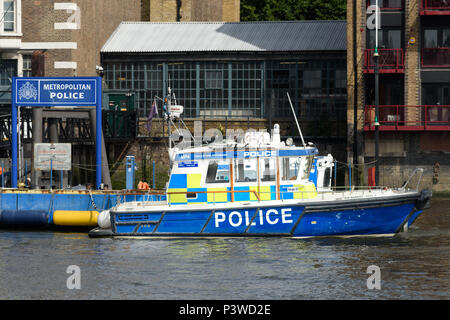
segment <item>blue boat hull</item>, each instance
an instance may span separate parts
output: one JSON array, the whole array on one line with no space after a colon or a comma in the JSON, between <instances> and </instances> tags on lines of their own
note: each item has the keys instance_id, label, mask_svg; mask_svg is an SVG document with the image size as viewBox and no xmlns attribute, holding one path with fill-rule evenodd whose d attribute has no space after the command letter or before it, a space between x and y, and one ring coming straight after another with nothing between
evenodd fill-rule
<instances>
[{"instance_id":1,"label":"blue boat hull","mask_svg":"<svg viewBox=\"0 0 450 320\"><path fill-rule=\"evenodd\" d=\"M175 209L147 212L111 212L111 231L96 229L91 231L90 236L103 236L107 235L118 236L198 236L202 237L231 236L274 236L297 237L347 236L362 235L391 235L401 231L418 217L431 198L417 194L415 196L375 199L350 200L324 204L320 202L288 205L243 207L233 209L219 207L199 210Z\"/></svg>"}]
</instances>

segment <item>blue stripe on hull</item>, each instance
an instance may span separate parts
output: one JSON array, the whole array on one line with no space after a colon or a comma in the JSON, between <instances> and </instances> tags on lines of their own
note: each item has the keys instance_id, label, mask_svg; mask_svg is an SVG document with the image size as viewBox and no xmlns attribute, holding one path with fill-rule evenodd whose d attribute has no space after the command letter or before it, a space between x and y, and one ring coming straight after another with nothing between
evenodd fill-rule
<instances>
[{"instance_id":1,"label":"blue stripe on hull","mask_svg":"<svg viewBox=\"0 0 450 320\"><path fill-rule=\"evenodd\" d=\"M327 212L318 212L306 213L301 220L292 236L301 237L326 236L335 235L391 234L396 232L398 228L411 212L415 204L407 204L389 207L379 207L354 210L347 210Z\"/></svg>"},{"instance_id":2,"label":"blue stripe on hull","mask_svg":"<svg viewBox=\"0 0 450 320\"><path fill-rule=\"evenodd\" d=\"M157 228L157 233L200 233L207 220L210 215L210 211L201 211L197 212L193 211L180 213L178 212L169 212L165 214L163 219Z\"/></svg>"},{"instance_id":3,"label":"blue stripe on hull","mask_svg":"<svg viewBox=\"0 0 450 320\"><path fill-rule=\"evenodd\" d=\"M419 216L422 212L423 214L423 210L418 210L420 211L416 211L408 220L408 226L411 226Z\"/></svg>"},{"instance_id":4,"label":"blue stripe on hull","mask_svg":"<svg viewBox=\"0 0 450 320\"><path fill-rule=\"evenodd\" d=\"M394 234L412 211L414 203L398 205L360 209L316 212L304 212L305 207L297 206L258 209L254 208L238 209L176 212L156 213L122 213L114 214L115 234L138 235L162 235L173 234L202 235L206 236L211 235L290 235L297 237L331 236L336 235L355 235ZM409 220L418 216L414 214Z\"/></svg>"}]
</instances>

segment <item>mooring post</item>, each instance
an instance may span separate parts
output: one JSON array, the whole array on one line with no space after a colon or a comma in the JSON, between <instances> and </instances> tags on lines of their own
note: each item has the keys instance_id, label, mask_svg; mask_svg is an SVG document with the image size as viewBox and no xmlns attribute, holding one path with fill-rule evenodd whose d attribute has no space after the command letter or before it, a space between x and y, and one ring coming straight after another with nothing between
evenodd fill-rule
<instances>
[{"instance_id":1,"label":"mooring post","mask_svg":"<svg viewBox=\"0 0 450 320\"><path fill-rule=\"evenodd\" d=\"M131 190L134 189L134 185L135 165L135 157L133 156L127 156L126 159L126 188L127 190Z\"/></svg>"},{"instance_id":2,"label":"mooring post","mask_svg":"<svg viewBox=\"0 0 450 320\"><path fill-rule=\"evenodd\" d=\"M96 118L96 189L100 189L101 184L102 180L102 147L103 143L102 134L103 133L102 126L102 82L101 78L97 78L97 95Z\"/></svg>"}]
</instances>

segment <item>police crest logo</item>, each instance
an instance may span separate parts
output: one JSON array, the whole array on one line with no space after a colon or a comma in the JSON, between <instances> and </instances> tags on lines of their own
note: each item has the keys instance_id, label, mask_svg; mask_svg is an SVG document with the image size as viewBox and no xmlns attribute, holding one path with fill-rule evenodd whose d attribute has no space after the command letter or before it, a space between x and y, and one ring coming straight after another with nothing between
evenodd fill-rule
<instances>
[{"instance_id":1,"label":"police crest logo","mask_svg":"<svg viewBox=\"0 0 450 320\"><path fill-rule=\"evenodd\" d=\"M19 99L32 100L36 100L37 98L37 92L38 94L36 87L31 83L27 81L27 82L20 87L19 92Z\"/></svg>"}]
</instances>

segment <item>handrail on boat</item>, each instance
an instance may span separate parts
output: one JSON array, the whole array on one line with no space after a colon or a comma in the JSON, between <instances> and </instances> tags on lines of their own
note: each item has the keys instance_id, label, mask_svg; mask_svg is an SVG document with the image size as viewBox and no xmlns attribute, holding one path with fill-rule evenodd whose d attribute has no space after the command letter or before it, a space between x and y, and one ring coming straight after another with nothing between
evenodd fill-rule
<instances>
[{"instance_id":1,"label":"handrail on boat","mask_svg":"<svg viewBox=\"0 0 450 320\"><path fill-rule=\"evenodd\" d=\"M262 201L261 199L261 195L268 194L272 194L276 191L241 190L221 190L199 191L170 191L168 192L164 189L152 189L148 190L124 190L118 194L117 204L121 204L121 200L125 200L125 196L135 196L135 201L137 201L137 196L141 195L148 197L141 202L151 202L158 201L165 202L170 206L172 203L171 196L176 195L201 194L213 194L213 199L212 203L216 204L216 194L231 193L252 193L258 202ZM347 186L341 186L337 187L332 187L328 190L299 191L300 197L298 200L310 199L316 196L318 196L324 199L326 195L337 191L345 197L350 197L355 191L359 191L371 193L377 190L391 190L391 188L380 186L353 186L350 188ZM281 201L292 199L292 191L283 191L279 190L278 193ZM167 196L167 198L163 200L161 196ZM150 200L150 199L153 195L156 199ZM409 181L415 173L407 180ZM285 194L289 194L288 198Z\"/></svg>"},{"instance_id":2,"label":"handrail on boat","mask_svg":"<svg viewBox=\"0 0 450 320\"><path fill-rule=\"evenodd\" d=\"M186 194L186 195L190 193L201 194L214 194L214 197L216 193L250 193L250 192L254 194L258 201L260 201L260 198L257 191L255 190L215 190L213 191L196 191L176 192L167 192L167 194L168 196L174 194ZM214 201L215 203L215 198Z\"/></svg>"},{"instance_id":3,"label":"handrail on boat","mask_svg":"<svg viewBox=\"0 0 450 320\"><path fill-rule=\"evenodd\" d=\"M416 188L414 190L418 191L419 186L422 178L423 176L424 169L422 168L416 168L407 180L403 185L403 186L399 188L399 190L404 191L411 180L416 174L418 171L420 174L420 176L417 182Z\"/></svg>"}]
</instances>

